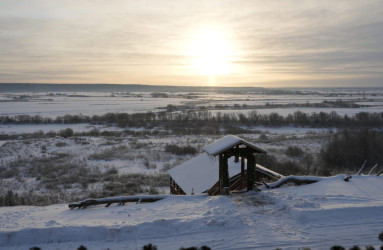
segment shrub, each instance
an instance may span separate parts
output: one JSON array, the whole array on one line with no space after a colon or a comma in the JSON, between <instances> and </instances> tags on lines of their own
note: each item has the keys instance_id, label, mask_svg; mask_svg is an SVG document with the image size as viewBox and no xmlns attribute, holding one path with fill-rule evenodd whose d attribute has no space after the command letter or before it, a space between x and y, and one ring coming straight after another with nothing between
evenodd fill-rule
<instances>
[{"instance_id":1,"label":"shrub","mask_svg":"<svg viewBox=\"0 0 383 250\"><path fill-rule=\"evenodd\" d=\"M63 142L58 142L54 145L56 145L56 147L63 147L69 145L67 143Z\"/></svg>"},{"instance_id":2,"label":"shrub","mask_svg":"<svg viewBox=\"0 0 383 250\"><path fill-rule=\"evenodd\" d=\"M296 146L290 146L286 149L285 153L287 156L292 157L299 157L303 156L304 152L300 147Z\"/></svg>"},{"instance_id":3,"label":"shrub","mask_svg":"<svg viewBox=\"0 0 383 250\"><path fill-rule=\"evenodd\" d=\"M50 137L55 137L56 136L56 132L54 131L50 131L45 134Z\"/></svg>"},{"instance_id":4,"label":"shrub","mask_svg":"<svg viewBox=\"0 0 383 250\"><path fill-rule=\"evenodd\" d=\"M156 169L157 167L158 166L154 163L152 163L146 158L144 158L143 162L145 167L148 169Z\"/></svg>"},{"instance_id":5,"label":"shrub","mask_svg":"<svg viewBox=\"0 0 383 250\"><path fill-rule=\"evenodd\" d=\"M369 245L364 248L367 250L375 250L375 248L373 246Z\"/></svg>"},{"instance_id":6,"label":"shrub","mask_svg":"<svg viewBox=\"0 0 383 250\"><path fill-rule=\"evenodd\" d=\"M261 133L259 137L258 136L258 140L263 141L268 141L269 139L265 133Z\"/></svg>"},{"instance_id":7,"label":"shrub","mask_svg":"<svg viewBox=\"0 0 383 250\"><path fill-rule=\"evenodd\" d=\"M332 245L331 250L346 250L343 246L337 245L333 246Z\"/></svg>"},{"instance_id":8,"label":"shrub","mask_svg":"<svg viewBox=\"0 0 383 250\"><path fill-rule=\"evenodd\" d=\"M211 250L211 248L207 246L204 245L204 246L199 247L199 248L192 246L193 247L183 248L183 247L179 249L182 250Z\"/></svg>"},{"instance_id":9,"label":"shrub","mask_svg":"<svg viewBox=\"0 0 383 250\"><path fill-rule=\"evenodd\" d=\"M168 94L159 92L155 92L151 93L151 96L154 98L167 98L169 97Z\"/></svg>"},{"instance_id":10,"label":"shrub","mask_svg":"<svg viewBox=\"0 0 383 250\"><path fill-rule=\"evenodd\" d=\"M127 146L123 144L124 145L115 146L108 148L103 151L89 155L88 158L92 160L99 160L110 161L116 159L125 159L127 156L129 151Z\"/></svg>"},{"instance_id":11,"label":"shrub","mask_svg":"<svg viewBox=\"0 0 383 250\"><path fill-rule=\"evenodd\" d=\"M352 250L361 250L361 248L359 246L355 245L349 249Z\"/></svg>"},{"instance_id":12,"label":"shrub","mask_svg":"<svg viewBox=\"0 0 383 250\"><path fill-rule=\"evenodd\" d=\"M73 136L74 132L73 129L69 128L67 128L63 130L60 130L60 136L65 137L63 138L67 138Z\"/></svg>"},{"instance_id":13,"label":"shrub","mask_svg":"<svg viewBox=\"0 0 383 250\"><path fill-rule=\"evenodd\" d=\"M143 246L143 250L157 250L157 248L154 244L153 246L150 242L150 244Z\"/></svg>"},{"instance_id":14,"label":"shrub","mask_svg":"<svg viewBox=\"0 0 383 250\"><path fill-rule=\"evenodd\" d=\"M118 172L117 168L113 167L109 169L108 169L105 174L108 175L114 175L118 174Z\"/></svg>"},{"instance_id":15,"label":"shrub","mask_svg":"<svg viewBox=\"0 0 383 250\"><path fill-rule=\"evenodd\" d=\"M197 153L197 149L191 146L187 146L181 147L177 145L171 144L166 144L165 148L165 152L167 152L178 155L196 154Z\"/></svg>"},{"instance_id":16,"label":"shrub","mask_svg":"<svg viewBox=\"0 0 383 250\"><path fill-rule=\"evenodd\" d=\"M14 193L10 190L8 190L7 194L5 196L1 197L0 204L2 206L14 206L18 205L19 201L19 195L16 193Z\"/></svg>"}]
</instances>

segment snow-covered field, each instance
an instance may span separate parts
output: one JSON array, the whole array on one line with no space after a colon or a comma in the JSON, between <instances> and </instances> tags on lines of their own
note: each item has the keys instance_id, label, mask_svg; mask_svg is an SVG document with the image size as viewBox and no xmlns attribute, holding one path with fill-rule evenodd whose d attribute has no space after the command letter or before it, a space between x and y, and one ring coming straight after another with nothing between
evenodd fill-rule
<instances>
[{"instance_id":1,"label":"snow-covered field","mask_svg":"<svg viewBox=\"0 0 383 250\"><path fill-rule=\"evenodd\" d=\"M344 175L340 175L323 179L313 184L252 192L234 194L230 196L172 196L154 203L130 204L125 206L113 205L109 207L98 206L69 210L66 204L53 205L44 207L24 206L0 208L0 249L26 249L35 246L45 249L75 249L82 244L89 249L141 249L145 244L152 243L160 249L177 249L184 247L207 245L213 249L297 249L301 247L309 247L313 249L328 249L334 245L342 245L346 247L371 245L377 247L383 244L378 240L378 235L383 229L383 176L355 176L348 182L343 181Z\"/></svg>"},{"instance_id":2,"label":"snow-covered field","mask_svg":"<svg viewBox=\"0 0 383 250\"><path fill-rule=\"evenodd\" d=\"M0 125L0 134L11 135L19 134L34 133L41 131L47 133L51 131L58 132L65 129L70 128L76 133L84 132L88 132L93 129L97 129L101 132L106 130L109 131L122 131L122 128L114 127L109 127L100 125L82 124L10 124L6 125Z\"/></svg>"},{"instance_id":3,"label":"snow-covered field","mask_svg":"<svg viewBox=\"0 0 383 250\"><path fill-rule=\"evenodd\" d=\"M184 247L207 245L213 249L297 249L302 246L314 249L329 249L332 245L339 244L349 247L356 244L380 246L377 236L383 229L383 178L374 176L356 176L349 182L343 182L343 176L335 176L310 185L236 194L218 197L198 196L172 196L154 203L89 207L85 209L69 210L66 203L42 207L30 206L0 207L0 249L27 249L36 246L46 249L75 249L83 244L90 249L141 249L145 244L152 243L160 249L177 249ZM151 135L143 128L126 128L139 133L124 133L125 129L107 125L77 124L11 124L0 126L0 135L5 138L0 144L0 164L1 170L0 193L4 198L8 191L21 195L36 194L42 197L57 197L56 203L83 196L103 197L105 190L109 191L123 187L128 184L141 185L136 194L147 193L151 190L160 193L168 193L167 170L191 158L194 155L178 155L165 150L166 145L191 146L198 150L223 135ZM169 98L153 98L151 93L0 93L0 116L29 115L39 115L52 118L68 114L99 115L111 112L123 112L130 113L156 111L169 105L209 106L213 113L246 113L252 109L232 109L246 105L321 103L325 101L350 101L368 106L360 108L313 108L309 107L263 108L256 110L261 114L277 112L284 116L298 110L306 113L336 111L341 115L362 112L383 112L383 89L377 91L318 91L314 94L300 95L245 93L240 94L216 93L199 93L190 99L187 93L167 93ZM247 134L237 135L266 149L280 161L289 160L297 162L301 160L287 155L285 151L290 146L297 146L315 158L321 147L335 128L308 128L287 126L278 128L268 127L255 127ZM76 133L89 132L93 130L119 133L122 135L75 135L64 139L59 132L69 127ZM148 177L161 176L162 184L127 181L128 176ZM80 183L78 178L89 177L88 182ZM63 178L68 182L57 182ZM70 170L62 172L67 166ZM47 134L54 131L53 136Z\"/></svg>"},{"instance_id":4,"label":"snow-covered field","mask_svg":"<svg viewBox=\"0 0 383 250\"><path fill-rule=\"evenodd\" d=\"M167 98L161 97L153 98L152 93L148 92L140 92L132 93L120 92L116 93L110 92L82 92L74 93L64 92L50 93L46 92L20 93L0 93L0 116L31 115L37 115L54 118L58 116L81 114L90 116L108 113L142 113L162 109L168 105L180 105L205 106L222 106L263 105L270 104L269 108L262 108L256 111L262 114L277 112L283 115L291 114L298 110L306 113L335 111L342 115L352 115L359 112L383 112L383 89L371 90L367 89L363 91L350 89L345 91L334 89L327 91L316 91L310 90L305 94L287 94L241 93L235 94L215 92L199 93L184 93L180 92L172 93L165 93ZM362 104L367 106L359 108L315 108L289 107L281 108L273 105L320 103L324 101L334 102L339 100L347 102L353 102ZM231 113L235 112L248 113L250 110L218 109L214 112Z\"/></svg>"}]
</instances>

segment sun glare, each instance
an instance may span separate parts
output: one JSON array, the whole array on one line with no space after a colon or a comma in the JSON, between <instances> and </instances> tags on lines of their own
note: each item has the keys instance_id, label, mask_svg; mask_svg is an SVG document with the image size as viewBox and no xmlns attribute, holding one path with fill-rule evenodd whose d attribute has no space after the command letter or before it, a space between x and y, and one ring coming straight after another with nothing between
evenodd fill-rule
<instances>
[{"instance_id":1,"label":"sun glare","mask_svg":"<svg viewBox=\"0 0 383 250\"><path fill-rule=\"evenodd\" d=\"M233 53L233 49L224 33L216 29L205 29L196 34L190 45L190 54L193 60L192 63L192 67L195 72L200 75L204 75L209 76L209 85L215 85L215 76L228 74L232 71L232 67L230 63L230 57Z\"/></svg>"}]
</instances>

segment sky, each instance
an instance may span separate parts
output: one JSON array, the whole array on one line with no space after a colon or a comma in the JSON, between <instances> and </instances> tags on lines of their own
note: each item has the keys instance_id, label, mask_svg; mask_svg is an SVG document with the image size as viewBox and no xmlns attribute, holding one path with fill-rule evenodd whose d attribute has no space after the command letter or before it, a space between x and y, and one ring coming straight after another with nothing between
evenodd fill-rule
<instances>
[{"instance_id":1,"label":"sky","mask_svg":"<svg viewBox=\"0 0 383 250\"><path fill-rule=\"evenodd\" d=\"M0 0L0 83L101 83L210 86L292 87L383 87L383 0L320 0L154 0L115 0L111 1L99 0Z\"/></svg>"}]
</instances>

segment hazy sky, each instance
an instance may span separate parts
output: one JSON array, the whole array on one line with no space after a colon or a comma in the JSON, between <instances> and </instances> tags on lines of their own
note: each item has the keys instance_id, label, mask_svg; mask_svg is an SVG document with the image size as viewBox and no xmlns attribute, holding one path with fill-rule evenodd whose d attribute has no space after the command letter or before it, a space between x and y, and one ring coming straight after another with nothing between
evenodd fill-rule
<instances>
[{"instance_id":1,"label":"hazy sky","mask_svg":"<svg viewBox=\"0 0 383 250\"><path fill-rule=\"evenodd\" d=\"M0 0L0 82L81 83L101 83L189 85L247 86L272 87L383 86L383 0L335 0L277 0L227 0L152 0L148 1L132 0L77 0L73 1L67 0Z\"/></svg>"}]
</instances>

